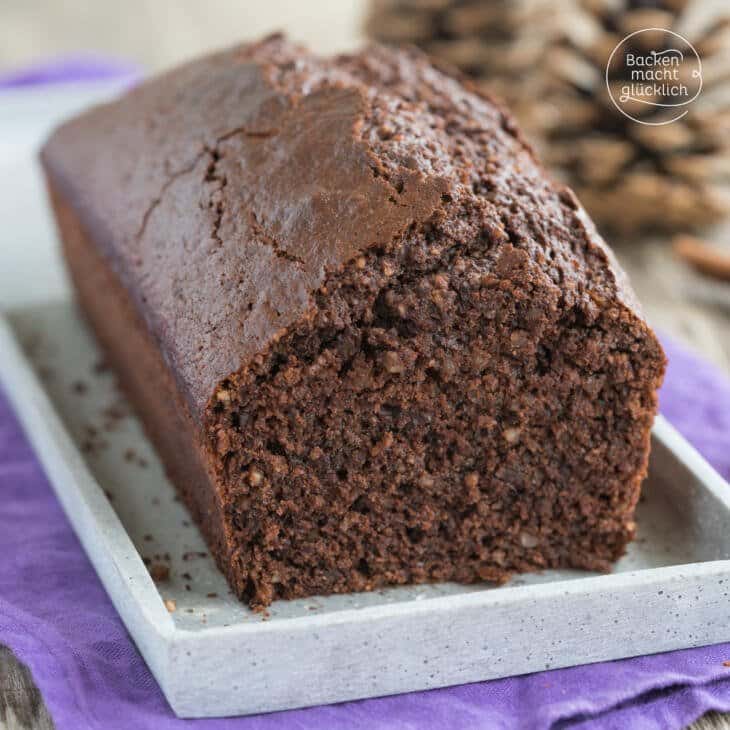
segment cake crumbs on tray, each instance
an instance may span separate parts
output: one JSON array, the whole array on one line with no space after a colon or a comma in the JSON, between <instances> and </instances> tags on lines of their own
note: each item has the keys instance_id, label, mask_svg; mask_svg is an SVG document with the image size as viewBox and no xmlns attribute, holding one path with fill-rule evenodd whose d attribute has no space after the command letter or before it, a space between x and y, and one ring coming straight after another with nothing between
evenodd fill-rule
<instances>
[{"instance_id":1,"label":"cake crumbs on tray","mask_svg":"<svg viewBox=\"0 0 730 730\"><path fill-rule=\"evenodd\" d=\"M37 370L38 374L43 381L46 382L53 380L55 377L55 371L51 368L47 366L39 366Z\"/></svg>"},{"instance_id":2,"label":"cake crumbs on tray","mask_svg":"<svg viewBox=\"0 0 730 730\"><path fill-rule=\"evenodd\" d=\"M109 442L104 439L97 436L88 436L81 441L80 448L82 452L91 456L95 455L109 447Z\"/></svg>"},{"instance_id":3,"label":"cake crumbs on tray","mask_svg":"<svg viewBox=\"0 0 730 730\"><path fill-rule=\"evenodd\" d=\"M149 466L149 462L143 457L139 456L135 450L132 447L125 449L123 456L124 460L130 464L134 464L142 468L146 468Z\"/></svg>"},{"instance_id":4,"label":"cake crumbs on tray","mask_svg":"<svg viewBox=\"0 0 730 730\"><path fill-rule=\"evenodd\" d=\"M182 560L186 562L196 558L203 558L207 557L207 553L203 551L188 551L182 554Z\"/></svg>"},{"instance_id":5,"label":"cake crumbs on tray","mask_svg":"<svg viewBox=\"0 0 730 730\"><path fill-rule=\"evenodd\" d=\"M154 562L149 567L149 572L151 577L155 583L164 582L168 581L170 577L170 569L168 565L160 562Z\"/></svg>"},{"instance_id":6,"label":"cake crumbs on tray","mask_svg":"<svg viewBox=\"0 0 730 730\"><path fill-rule=\"evenodd\" d=\"M21 346L29 358L33 359L37 358L39 351L42 347L43 343L42 333L36 330L32 330L21 336Z\"/></svg>"},{"instance_id":7,"label":"cake crumbs on tray","mask_svg":"<svg viewBox=\"0 0 730 730\"><path fill-rule=\"evenodd\" d=\"M89 389L87 384L82 380L75 380L71 386L72 392L78 395L85 395Z\"/></svg>"},{"instance_id":8,"label":"cake crumbs on tray","mask_svg":"<svg viewBox=\"0 0 730 730\"><path fill-rule=\"evenodd\" d=\"M104 374L109 372L110 368L108 364L105 360L101 359L95 362L92 366L91 370L93 374L98 375Z\"/></svg>"},{"instance_id":9,"label":"cake crumbs on tray","mask_svg":"<svg viewBox=\"0 0 730 730\"><path fill-rule=\"evenodd\" d=\"M102 423L102 429L107 432L112 432L116 430L121 422L128 417L129 413L128 409L122 401L119 401L103 408L100 412Z\"/></svg>"}]
</instances>

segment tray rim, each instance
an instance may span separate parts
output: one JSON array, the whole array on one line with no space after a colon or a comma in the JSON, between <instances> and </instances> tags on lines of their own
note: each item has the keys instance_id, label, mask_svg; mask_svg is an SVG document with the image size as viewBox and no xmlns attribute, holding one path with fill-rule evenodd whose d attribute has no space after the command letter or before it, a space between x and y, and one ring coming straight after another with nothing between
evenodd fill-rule
<instances>
[{"instance_id":1,"label":"tray rim","mask_svg":"<svg viewBox=\"0 0 730 730\"><path fill-rule=\"evenodd\" d=\"M652 568L524 586L509 586L498 589L340 610L332 613L305 615L274 620L207 627L195 630L179 628L175 623L124 526L63 422L47 391L24 352L8 315L13 313L0 312L0 381L64 511L105 589L135 642L166 694L175 692L168 682L177 673L170 660L176 651L198 647L210 639L215 642L241 640L252 635L273 635L355 624L375 624L397 618L445 614L461 610L519 603L527 599L549 599L561 595L583 596L599 590L624 590L662 584L676 579L730 575L730 560L715 560ZM672 453L712 496L730 512L730 490L728 484L685 438L659 414L652 429L652 438Z\"/></svg>"}]
</instances>

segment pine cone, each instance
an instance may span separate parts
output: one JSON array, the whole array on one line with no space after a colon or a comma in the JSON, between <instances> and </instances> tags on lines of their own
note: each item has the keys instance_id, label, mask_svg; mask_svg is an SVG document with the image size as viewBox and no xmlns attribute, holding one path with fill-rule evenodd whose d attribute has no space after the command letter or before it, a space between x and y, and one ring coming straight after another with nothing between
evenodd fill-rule
<instances>
[{"instance_id":1,"label":"pine cone","mask_svg":"<svg viewBox=\"0 0 730 730\"><path fill-rule=\"evenodd\" d=\"M548 44L559 37L565 6L561 9L561 1L547 0L373 0L366 27L369 36L383 43L417 45L431 55L454 66L485 85L490 91L506 101L522 120L531 112L533 94L537 94L539 81L533 72L545 55Z\"/></svg>"},{"instance_id":2,"label":"pine cone","mask_svg":"<svg viewBox=\"0 0 730 730\"><path fill-rule=\"evenodd\" d=\"M715 222L730 213L730 6L721 0L515 0L375 0L367 28L373 37L385 42L413 42L479 80L509 103L548 164L571 185L602 228L625 234L646 230L681 230ZM606 84L606 68L612 50L631 32L648 28L662 28L678 32L693 44L702 59L703 90L682 119L662 126L643 125L623 115L610 99ZM662 121L672 110L639 103L629 110L632 116L647 121ZM668 41L668 34L657 33L640 36L658 50ZM621 86L623 70L612 68L608 77L613 89Z\"/></svg>"}]
</instances>

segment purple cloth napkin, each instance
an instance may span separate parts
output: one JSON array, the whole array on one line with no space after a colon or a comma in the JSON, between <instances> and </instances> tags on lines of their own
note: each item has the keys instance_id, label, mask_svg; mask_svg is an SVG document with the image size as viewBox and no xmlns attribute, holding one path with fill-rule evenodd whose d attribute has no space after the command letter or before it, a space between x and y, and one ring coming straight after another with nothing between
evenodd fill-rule
<instances>
[{"instance_id":1,"label":"purple cloth napkin","mask_svg":"<svg viewBox=\"0 0 730 730\"><path fill-rule=\"evenodd\" d=\"M0 89L55 83L74 82L133 79L139 76L139 68L127 61L115 60L88 54L76 54L63 58L37 62L31 66L27 66L18 70L0 71Z\"/></svg>"},{"instance_id":2,"label":"purple cloth napkin","mask_svg":"<svg viewBox=\"0 0 730 730\"><path fill-rule=\"evenodd\" d=\"M252 717L188 721L176 720L111 604L66 519L5 398L0 394L0 635L0 642L8 646L28 665L59 730L90 728L125 730L169 730L192 726L200 730L354 730L465 729L630 728L663 730L681 728L709 710L730 711L730 669L722 664L730 658L729 644L559 670L432 691ZM669 342L665 344L671 362L661 399L662 411L726 478L730 477L730 382L712 367ZM126 76L132 69L128 65L93 65L73 59L0 77L0 87L41 82Z\"/></svg>"}]
</instances>

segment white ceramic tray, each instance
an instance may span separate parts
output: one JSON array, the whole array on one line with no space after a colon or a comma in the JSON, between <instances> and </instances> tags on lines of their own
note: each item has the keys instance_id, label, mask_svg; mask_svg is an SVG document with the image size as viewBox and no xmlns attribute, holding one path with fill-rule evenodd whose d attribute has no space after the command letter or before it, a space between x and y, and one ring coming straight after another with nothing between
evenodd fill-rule
<instances>
[{"instance_id":1,"label":"white ceramic tray","mask_svg":"<svg viewBox=\"0 0 730 730\"><path fill-rule=\"evenodd\" d=\"M410 691L730 640L728 593L730 586L730 486L661 418L655 424L650 474L638 512L639 536L611 576L565 571L523 576L500 588L446 584L274 603L268 616L253 613L231 596L198 532L177 500L148 441L116 388L112 374L99 371L97 348L71 303L61 302L18 310L0 319L0 377L70 520L115 605L176 713L188 717L253 713ZM142 558L169 565L170 579L155 585ZM164 602L174 601L175 611L169 613Z\"/></svg>"}]
</instances>

